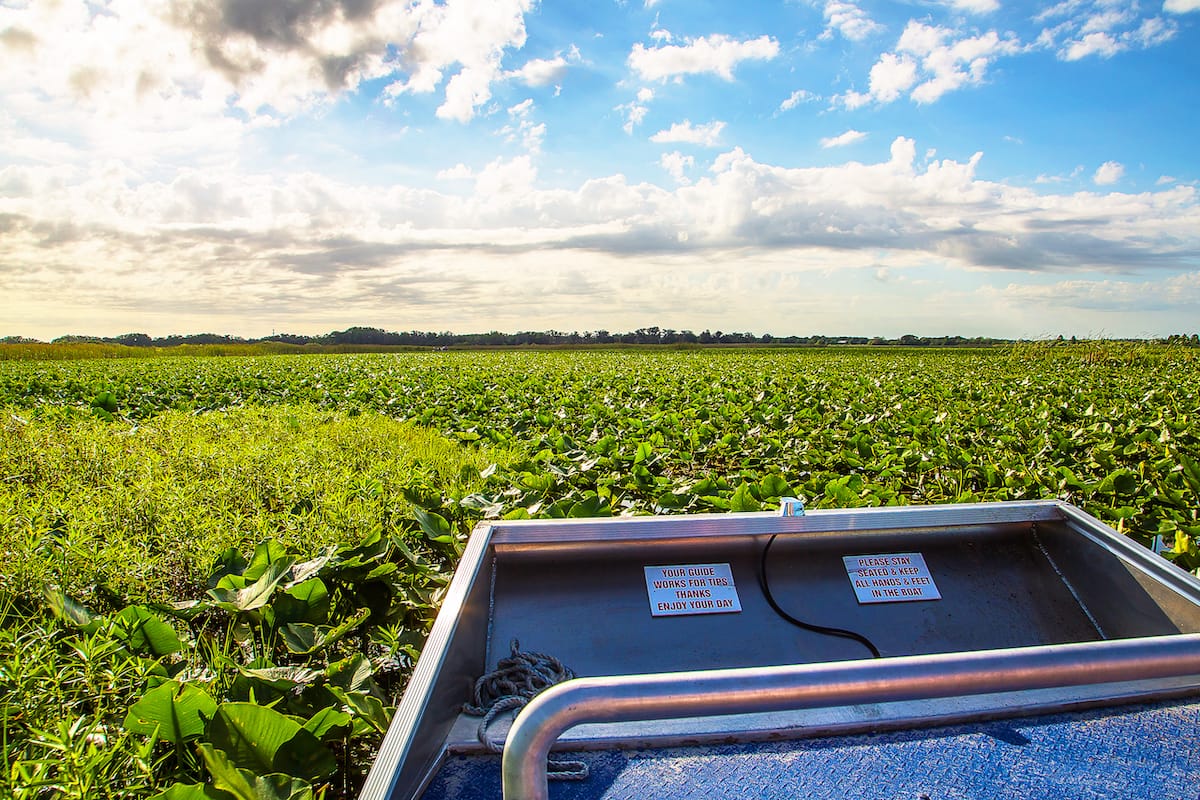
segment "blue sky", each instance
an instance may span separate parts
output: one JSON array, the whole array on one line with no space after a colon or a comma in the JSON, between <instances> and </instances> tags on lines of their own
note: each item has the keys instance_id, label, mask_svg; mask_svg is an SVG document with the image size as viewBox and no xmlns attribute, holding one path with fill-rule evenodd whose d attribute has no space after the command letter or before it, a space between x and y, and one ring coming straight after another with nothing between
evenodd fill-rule
<instances>
[{"instance_id":1,"label":"blue sky","mask_svg":"<svg viewBox=\"0 0 1200 800\"><path fill-rule=\"evenodd\" d=\"M660 0L568 2L428 0L63 0L0 3L0 334L49 338L72 333L320 333L357 324L400 330L627 330L647 326L806 335L1154 336L1196 331L1200 312L1200 1L1015 3L998 0L719 2Z\"/></svg>"}]
</instances>

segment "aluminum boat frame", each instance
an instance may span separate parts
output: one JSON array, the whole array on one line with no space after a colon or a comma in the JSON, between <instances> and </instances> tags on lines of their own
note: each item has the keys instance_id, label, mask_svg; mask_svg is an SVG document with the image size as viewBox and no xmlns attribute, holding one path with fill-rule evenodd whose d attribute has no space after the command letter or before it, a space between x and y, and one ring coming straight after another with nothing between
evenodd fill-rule
<instances>
[{"instance_id":1,"label":"aluminum boat frame","mask_svg":"<svg viewBox=\"0 0 1200 800\"><path fill-rule=\"evenodd\" d=\"M519 640L522 648L555 655L581 676L540 693L516 718L499 720L495 733L507 740L499 777L506 800L546 799L546 755L551 748L602 752L614 748L745 746L791 740L899 731L1163 701L1189 710L1200 692L1200 581L1068 503L1059 500L811 511L799 517L760 513L592 519L483 522L474 531L361 795L366 800L418 800L448 758L486 759L475 733L479 721L461 710L474 682ZM740 606L736 612L656 615L646 568L661 565L728 565ZM867 603L856 595L846 558L867 554L920 554L939 598ZM883 658L870 658L860 641L798 629L773 611L762 586L765 569L778 604L818 625L852 630L874 643ZM1183 722L1171 735L1200 750L1196 725Z\"/></svg>"}]
</instances>

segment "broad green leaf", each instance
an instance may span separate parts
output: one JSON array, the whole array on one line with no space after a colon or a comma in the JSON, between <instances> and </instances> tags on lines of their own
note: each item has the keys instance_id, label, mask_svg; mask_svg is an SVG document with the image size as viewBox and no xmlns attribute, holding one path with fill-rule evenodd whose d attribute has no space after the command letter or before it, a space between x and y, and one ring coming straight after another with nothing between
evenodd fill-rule
<instances>
[{"instance_id":1,"label":"broad green leaf","mask_svg":"<svg viewBox=\"0 0 1200 800\"><path fill-rule=\"evenodd\" d=\"M273 771L274 758L282 744L290 739L301 728L297 722L272 709L249 703L222 703L207 727L207 738L215 748L222 751L234 765L243 767L260 775Z\"/></svg>"},{"instance_id":2,"label":"broad green leaf","mask_svg":"<svg viewBox=\"0 0 1200 800\"><path fill-rule=\"evenodd\" d=\"M181 651L183 646L174 628L143 606L128 606L120 611L114 618L118 630L125 638L132 650L139 652L146 652L155 656L164 656Z\"/></svg>"},{"instance_id":3,"label":"broad green leaf","mask_svg":"<svg viewBox=\"0 0 1200 800\"><path fill-rule=\"evenodd\" d=\"M255 777L254 782L255 791L259 800L312 800L315 796L311 785L303 779L282 773L274 773Z\"/></svg>"},{"instance_id":4,"label":"broad green leaf","mask_svg":"<svg viewBox=\"0 0 1200 800\"><path fill-rule=\"evenodd\" d=\"M762 505L758 500L754 498L751 492L751 488L748 483L744 482L738 486L730 500L730 510L734 512L749 512L762 510Z\"/></svg>"},{"instance_id":5,"label":"broad green leaf","mask_svg":"<svg viewBox=\"0 0 1200 800\"><path fill-rule=\"evenodd\" d=\"M413 511L419 526L428 537L435 541L445 541L452 536L452 529L449 523L439 514L414 506Z\"/></svg>"},{"instance_id":6,"label":"broad green leaf","mask_svg":"<svg viewBox=\"0 0 1200 800\"><path fill-rule=\"evenodd\" d=\"M596 495L591 495L579 501L573 503L567 513L567 517L572 518L605 517L611 516L612 510L607 500Z\"/></svg>"},{"instance_id":7,"label":"broad green leaf","mask_svg":"<svg viewBox=\"0 0 1200 800\"><path fill-rule=\"evenodd\" d=\"M288 556L286 549L282 543L273 539L267 539L256 546L249 563L242 574L248 581L255 581L265 574L278 562L290 559L289 568L295 563L296 558Z\"/></svg>"},{"instance_id":8,"label":"broad green leaf","mask_svg":"<svg viewBox=\"0 0 1200 800\"><path fill-rule=\"evenodd\" d=\"M109 391L102 391L95 394L91 401L91 407L102 410L111 414L118 411L118 401L115 395Z\"/></svg>"},{"instance_id":9,"label":"broad green leaf","mask_svg":"<svg viewBox=\"0 0 1200 800\"><path fill-rule=\"evenodd\" d=\"M253 770L244 770L238 769L232 758L224 751L207 742L198 744L198 750L205 765L213 780L213 786L238 800L259 800L253 781Z\"/></svg>"},{"instance_id":10,"label":"broad green leaf","mask_svg":"<svg viewBox=\"0 0 1200 800\"><path fill-rule=\"evenodd\" d=\"M372 685L371 677L374 671L370 661L367 657L360 653L329 665L324 672L330 684L343 688L348 691L368 691Z\"/></svg>"},{"instance_id":11,"label":"broad green leaf","mask_svg":"<svg viewBox=\"0 0 1200 800\"><path fill-rule=\"evenodd\" d=\"M153 736L157 730L158 739L177 744L199 737L204 734L208 721L213 718L217 710L217 703L202 689L194 685L170 680L148 691L130 707L123 724L127 731Z\"/></svg>"},{"instance_id":12,"label":"broad green leaf","mask_svg":"<svg viewBox=\"0 0 1200 800\"><path fill-rule=\"evenodd\" d=\"M764 477L758 486L759 496L765 500L789 496L793 494L792 488L785 479L778 475L771 474Z\"/></svg>"},{"instance_id":13,"label":"broad green leaf","mask_svg":"<svg viewBox=\"0 0 1200 800\"><path fill-rule=\"evenodd\" d=\"M1184 453L1180 452L1178 456L1184 478L1186 482L1196 496L1200 498L1200 465Z\"/></svg>"},{"instance_id":14,"label":"broad green leaf","mask_svg":"<svg viewBox=\"0 0 1200 800\"><path fill-rule=\"evenodd\" d=\"M338 764L333 754L312 731L302 727L291 739L281 745L274 759L274 770L290 776L297 776L306 780L319 780L333 775L338 770Z\"/></svg>"},{"instance_id":15,"label":"broad green leaf","mask_svg":"<svg viewBox=\"0 0 1200 800\"><path fill-rule=\"evenodd\" d=\"M304 723L303 727L323 742L334 741L348 736L353 728L352 716L347 712L327 707L319 711Z\"/></svg>"},{"instance_id":16,"label":"broad green leaf","mask_svg":"<svg viewBox=\"0 0 1200 800\"><path fill-rule=\"evenodd\" d=\"M269 688L279 693L284 693L312 683L315 679L322 675L320 671L304 666L288 666L282 667L247 668L239 667L238 674L251 686L256 685Z\"/></svg>"},{"instance_id":17,"label":"broad green leaf","mask_svg":"<svg viewBox=\"0 0 1200 800\"><path fill-rule=\"evenodd\" d=\"M167 789L152 796L149 800L237 800L236 796L209 784L194 783L194 784L175 783Z\"/></svg>"},{"instance_id":18,"label":"broad green leaf","mask_svg":"<svg viewBox=\"0 0 1200 800\"><path fill-rule=\"evenodd\" d=\"M209 593L220 606L234 612L251 611L262 607L267 604L275 590L286 577L295 562L295 558L290 556L272 561L267 569L254 583L236 591L220 588L209 589Z\"/></svg>"},{"instance_id":19,"label":"broad green leaf","mask_svg":"<svg viewBox=\"0 0 1200 800\"><path fill-rule=\"evenodd\" d=\"M298 563L293 567L290 581L284 586L287 590L312 578L319 576L336 557L337 553L337 548L331 546L326 548L321 554L311 559Z\"/></svg>"},{"instance_id":20,"label":"broad green leaf","mask_svg":"<svg viewBox=\"0 0 1200 800\"><path fill-rule=\"evenodd\" d=\"M219 707L207 730L210 746L224 753L231 765L258 775L281 772L309 779L327 776L337 769L332 755L311 732L302 728L296 721L272 709L250 703L225 703ZM230 774L228 786L214 779L216 785L236 793L237 778Z\"/></svg>"},{"instance_id":21,"label":"broad green leaf","mask_svg":"<svg viewBox=\"0 0 1200 800\"><path fill-rule=\"evenodd\" d=\"M58 619L74 627L82 629L86 632L93 633L99 629L103 617L93 612L85 606L71 598L64 592L56 587L47 587L44 592L51 610Z\"/></svg>"},{"instance_id":22,"label":"broad green leaf","mask_svg":"<svg viewBox=\"0 0 1200 800\"><path fill-rule=\"evenodd\" d=\"M242 575L247 565L247 561L238 549L230 547L218 554L210 568L210 576L207 582L208 588L215 588L221 579L229 575Z\"/></svg>"},{"instance_id":23,"label":"broad green leaf","mask_svg":"<svg viewBox=\"0 0 1200 800\"><path fill-rule=\"evenodd\" d=\"M204 612L209 610L213 607L210 601L197 599L195 600L181 601L169 603L154 603L147 606L151 610L163 613L176 618L191 621Z\"/></svg>"},{"instance_id":24,"label":"broad green leaf","mask_svg":"<svg viewBox=\"0 0 1200 800\"><path fill-rule=\"evenodd\" d=\"M283 626L279 632L286 646L290 652L301 655L309 654L330 646L370 617L371 611L367 608L361 608L334 627L320 626L303 623L294 623Z\"/></svg>"},{"instance_id":25,"label":"broad green leaf","mask_svg":"<svg viewBox=\"0 0 1200 800\"><path fill-rule=\"evenodd\" d=\"M303 622L320 625L328 620L330 601L326 584L319 578L315 577L301 583L293 585L276 594L270 605L269 614L270 623L277 626L293 622Z\"/></svg>"},{"instance_id":26,"label":"broad green leaf","mask_svg":"<svg viewBox=\"0 0 1200 800\"><path fill-rule=\"evenodd\" d=\"M391 717L387 709L379 699L371 695L360 692L348 692L338 687L331 686L329 689L355 717L365 723L368 728L379 733L385 733L391 721Z\"/></svg>"}]
</instances>

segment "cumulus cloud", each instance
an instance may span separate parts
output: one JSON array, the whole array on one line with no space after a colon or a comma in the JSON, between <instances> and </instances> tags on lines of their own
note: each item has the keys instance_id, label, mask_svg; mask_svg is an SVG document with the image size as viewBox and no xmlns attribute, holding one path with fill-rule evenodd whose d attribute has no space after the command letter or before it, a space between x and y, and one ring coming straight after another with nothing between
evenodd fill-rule
<instances>
[{"instance_id":1,"label":"cumulus cloud","mask_svg":"<svg viewBox=\"0 0 1200 800\"><path fill-rule=\"evenodd\" d=\"M1200 0L1166 0L1163 5L1164 11L1171 13L1179 14L1200 11Z\"/></svg>"},{"instance_id":2,"label":"cumulus cloud","mask_svg":"<svg viewBox=\"0 0 1200 800\"><path fill-rule=\"evenodd\" d=\"M1009 284L1003 290L1004 296L1011 301L1106 312L1123 312L1170 311L1180 309L1193 313L1200 309L1200 273L1191 272L1159 280L1066 280L1047 285L1031 285Z\"/></svg>"},{"instance_id":3,"label":"cumulus cloud","mask_svg":"<svg viewBox=\"0 0 1200 800\"><path fill-rule=\"evenodd\" d=\"M344 324L345 314L369 325L381 308L404 309L436 329L455 310L514 294L546 297L546 279L565 262L603 279L597 290L617 305L655 310L676 280L693 274L696 253L715 258L736 252L739 267L754 263L753 280L788 295L789 280L770 279L773 270L859 270L898 277L918 265L1060 274L1064 280L1091 280L1095 272L1144 279L1190 271L1200 256L1200 191L1182 183L1136 194L1090 192L1046 193L978 178L981 154L917 164L917 142L899 136L883 161L800 168L764 164L737 147L718 154L703 173L692 157L670 152L659 162L674 186L632 182L618 174L545 189L529 155L493 160L474 170L463 163L442 172L443 179L475 181L472 193L345 182L309 173L282 177L238 172L231 167L183 170L169 179L139 173L117 162L86 165L10 165L0 170L0 262L22 264L22 270L0 272L0 292L19 313L59 320L65 309L130 308L161 315L167 330L198 309L213 313L204 329L221 323L232 307L245 319L319 319L326 328ZM735 274L724 270L703 296L688 294L690 318L735 296ZM100 258L105 270L78 270ZM240 287L233 306L226 288ZM748 283L738 291L762 295Z\"/></svg>"},{"instance_id":4,"label":"cumulus cloud","mask_svg":"<svg viewBox=\"0 0 1200 800\"><path fill-rule=\"evenodd\" d=\"M443 180L464 180L474 178L474 172L464 164L460 162L453 167L439 171L436 175L437 178Z\"/></svg>"},{"instance_id":5,"label":"cumulus cloud","mask_svg":"<svg viewBox=\"0 0 1200 800\"><path fill-rule=\"evenodd\" d=\"M679 245L678 230L687 230L688 249L711 247L896 249L934 254L967 265L1022 269L1139 268L1186 263L1200 252L1200 209L1196 187L1176 185L1140 194L1044 194L977 178L980 152L963 161L942 158L917 167L915 141L901 136L892 142L888 159L877 163L850 162L829 167L785 168L759 162L737 147L714 158L706 175L671 192L651 184L631 184L620 175L588 180L575 189L538 189L538 173L529 155L493 160L476 172L462 164L440 173L447 180L475 180L476 194L464 197L396 185L387 191L301 174L279 183L269 177L194 170L165 183L121 172L117 164L89 168L7 167L1 175L0 215L27 221L20 230L74 229L90 242L140 241L144 245L203 237L231 241L261 237L279 240L281 252L344 237L407 250L436 248L584 246L625 253ZM664 155L660 164L675 178L696 167L692 158L676 152ZM205 226L216 219L226 223L221 232ZM12 258L17 237L2 245Z\"/></svg>"},{"instance_id":6,"label":"cumulus cloud","mask_svg":"<svg viewBox=\"0 0 1200 800\"><path fill-rule=\"evenodd\" d=\"M663 154L660 158L660 165L677 183L685 184L690 182L686 175L687 171L694 167L695 161L694 156L681 154L678 150L670 153Z\"/></svg>"},{"instance_id":7,"label":"cumulus cloud","mask_svg":"<svg viewBox=\"0 0 1200 800\"><path fill-rule=\"evenodd\" d=\"M500 0L484 4L453 0L441 4L386 0L167 0L153 4L114 0L103 4L64 0L0 8L0 47L22 56L6 61L0 80L9 101L19 100L22 112L101 138L132 131L159 142L197 130L201 140L235 139L244 125L232 124L238 118L259 126L328 104L340 93L355 91L367 81L388 80L388 94L394 101L406 93L445 92L439 114L446 119L469 120L489 98L493 83L504 78L500 59L525 43L524 17L534 0ZM530 62L514 76L531 84L549 79L561 69L557 61ZM129 149L146 152L148 141L136 141ZM230 128L218 136L211 127Z\"/></svg>"},{"instance_id":8,"label":"cumulus cloud","mask_svg":"<svg viewBox=\"0 0 1200 800\"><path fill-rule=\"evenodd\" d=\"M949 7L959 10L966 11L971 13L982 14L990 13L999 9L1000 7L998 0L944 0Z\"/></svg>"},{"instance_id":9,"label":"cumulus cloud","mask_svg":"<svg viewBox=\"0 0 1200 800\"><path fill-rule=\"evenodd\" d=\"M1076 61L1090 57L1109 58L1126 50L1150 48L1172 39L1178 32L1177 22L1158 16L1142 16L1138 4L1121 5L1107 0L1066 0L1041 12L1034 18L1036 22L1047 24L1036 40L1040 47L1055 50L1059 60ZM1172 10L1164 4L1164 11Z\"/></svg>"},{"instance_id":10,"label":"cumulus cloud","mask_svg":"<svg viewBox=\"0 0 1200 800\"><path fill-rule=\"evenodd\" d=\"M647 87L643 87L638 92L635 100L627 104L619 105L613 109L622 113L627 117L622 129L628 134L632 134L634 128L642 123L649 110L648 104L654 98L654 91Z\"/></svg>"},{"instance_id":11,"label":"cumulus cloud","mask_svg":"<svg viewBox=\"0 0 1200 800\"><path fill-rule=\"evenodd\" d=\"M821 147L825 149L846 146L861 141L867 137L866 133L851 129L837 136L822 138L820 142Z\"/></svg>"},{"instance_id":12,"label":"cumulus cloud","mask_svg":"<svg viewBox=\"0 0 1200 800\"><path fill-rule=\"evenodd\" d=\"M1071 42L1060 51L1060 57L1067 61L1075 61L1093 55L1108 58L1125 49L1126 45L1117 41L1109 33L1096 31L1087 34L1080 39Z\"/></svg>"},{"instance_id":13,"label":"cumulus cloud","mask_svg":"<svg viewBox=\"0 0 1200 800\"><path fill-rule=\"evenodd\" d=\"M1117 183L1124 175L1125 167L1121 164L1114 161L1109 161L1102 164L1095 172L1093 178L1094 183L1098 185L1109 185Z\"/></svg>"},{"instance_id":14,"label":"cumulus cloud","mask_svg":"<svg viewBox=\"0 0 1200 800\"><path fill-rule=\"evenodd\" d=\"M533 166L530 157L526 155L507 160L499 158L491 162L475 177L477 193L484 197L527 194L531 191L537 176L536 170Z\"/></svg>"},{"instance_id":15,"label":"cumulus cloud","mask_svg":"<svg viewBox=\"0 0 1200 800\"><path fill-rule=\"evenodd\" d=\"M849 108L853 109L867 104L873 100L882 104L890 103L898 99L916 83L918 78L918 64L912 57L906 54L884 53L872 68L869 75L869 91L865 93L850 92L843 96L843 102Z\"/></svg>"},{"instance_id":16,"label":"cumulus cloud","mask_svg":"<svg viewBox=\"0 0 1200 800\"><path fill-rule=\"evenodd\" d=\"M913 101L922 104L935 102L947 93L968 85L979 85L985 80L988 68L997 58L1018 53L1023 49L1014 35L991 31L975 36L966 36L952 29L911 20L901 35L893 52L883 53L870 72L867 92L848 91L837 98L847 108L854 109L873 102L883 104L893 102L907 92Z\"/></svg>"},{"instance_id":17,"label":"cumulus cloud","mask_svg":"<svg viewBox=\"0 0 1200 800\"><path fill-rule=\"evenodd\" d=\"M661 130L650 137L651 141L657 143L687 143L710 147L715 146L719 143L720 135L727 123L720 121L715 121L700 125L694 125L686 118L683 122L673 124L667 129Z\"/></svg>"},{"instance_id":18,"label":"cumulus cloud","mask_svg":"<svg viewBox=\"0 0 1200 800\"><path fill-rule=\"evenodd\" d=\"M819 38L824 39L832 39L835 32L852 41L861 41L874 34L882 31L883 27L874 21L856 4L842 0L829 0L824 7L824 15L827 26Z\"/></svg>"},{"instance_id":19,"label":"cumulus cloud","mask_svg":"<svg viewBox=\"0 0 1200 800\"><path fill-rule=\"evenodd\" d=\"M781 102L778 110L779 112L790 110L803 103L811 102L818 99L816 95L804 89L793 91L790 96Z\"/></svg>"},{"instance_id":20,"label":"cumulus cloud","mask_svg":"<svg viewBox=\"0 0 1200 800\"><path fill-rule=\"evenodd\" d=\"M682 45L669 45L649 48L640 43L635 44L628 58L628 65L644 80L655 81L697 74L714 74L728 81L733 80L733 71L740 63L750 60L771 60L779 54L779 46L776 40L766 35L751 39L739 40L720 34L688 40Z\"/></svg>"},{"instance_id":21,"label":"cumulus cloud","mask_svg":"<svg viewBox=\"0 0 1200 800\"><path fill-rule=\"evenodd\" d=\"M535 59L528 62L519 70L508 73L507 76L514 78L531 87L538 87L550 85L559 82L567 72L568 64L566 59L561 56L557 56L552 59Z\"/></svg>"},{"instance_id":22,"label":"cumulus cloud","mask_svg":"<svg viewBox=\"0 0 1200 800\"><path fill-rule=\"evenodd\" d=\"M528 98L522 102L508 108L507 113L512 123L501 128L499 132L508 143L519 142L529 152L533 154L540 152L542 142L546 132L546 125L542 123L535 123L531 117L534 107L533 100Z\"/></svg>"}]
</instances>

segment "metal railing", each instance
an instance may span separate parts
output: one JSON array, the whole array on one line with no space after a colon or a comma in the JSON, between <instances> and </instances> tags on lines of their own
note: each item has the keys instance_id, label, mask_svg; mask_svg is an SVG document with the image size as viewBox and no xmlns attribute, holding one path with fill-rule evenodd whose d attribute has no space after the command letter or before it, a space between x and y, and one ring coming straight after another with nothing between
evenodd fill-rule
<instances>
[{"instance_id":1,"label":"metal railing","mask_svg":"<svg viewBox=\"0 0 1200 800\"><path fill-rule=\"evenodd\" d=\"M622 722L747 713L924 699L1200 675L1200 634L1181 635L828 663L575 679L553 686L534 698L518 716L508 734L501 763L504 800L548 800L546 761L551 748L562 733L581 723Z\"/></svg>"}]
</instances>

